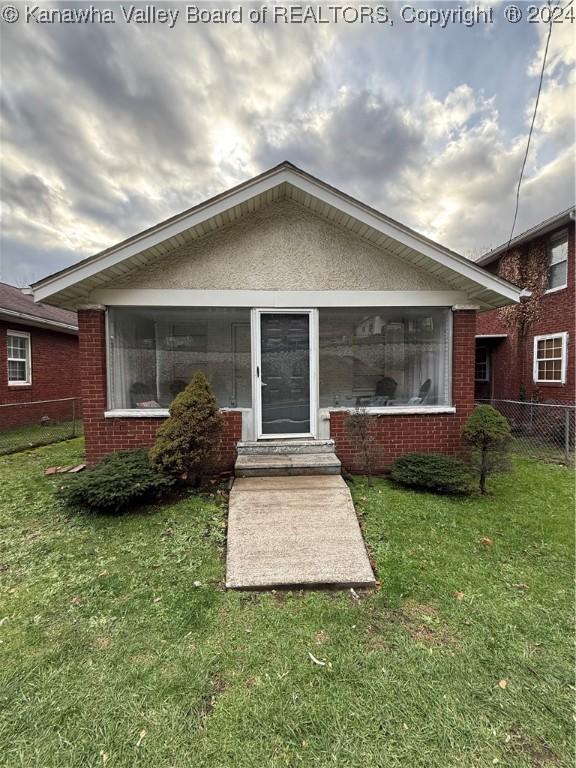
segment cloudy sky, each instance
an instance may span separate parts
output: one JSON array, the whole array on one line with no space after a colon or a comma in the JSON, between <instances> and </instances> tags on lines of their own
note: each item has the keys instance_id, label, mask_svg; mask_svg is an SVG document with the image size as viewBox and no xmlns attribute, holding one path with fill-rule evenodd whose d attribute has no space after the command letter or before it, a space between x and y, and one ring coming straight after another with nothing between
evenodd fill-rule
<instances>
[{"instance_id":1,"label":"cloudy sky","mask_svg":"<svg viewBox=\"0 0 576 768\"><path fill-rule=\"evenodd\" d=\"M536 92L546 30L545 25L505 22L501 2L479 4L494 7L495 24L489 26L434 28L396 21L393 25L327 24L193 25L180 21L172 30L162 25L41 24L32 22L1 23L2 239L0 279L24 285L110 245L286 159L465 255L475 256L507 239L513 214L514 196ZM574 24L555 24L539 111L523 189L517 232L574 203ZM405 3L387 3L394 18ZM210 3L205 7L236 8L238 3ZM74 7L74 3L46 3L45 8ZM427 7L448 8L457 4L427 3ZM103 1L97 8L118 8L118 4Z\"/></svg>"}]
</instances>

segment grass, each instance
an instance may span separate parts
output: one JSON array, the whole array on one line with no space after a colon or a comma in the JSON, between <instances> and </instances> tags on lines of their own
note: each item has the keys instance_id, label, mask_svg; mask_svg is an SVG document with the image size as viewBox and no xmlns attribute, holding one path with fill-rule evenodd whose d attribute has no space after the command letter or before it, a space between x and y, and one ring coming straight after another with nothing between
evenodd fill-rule
<instances>
[{"instance_id":1,"label":"grass","mask_svg":"<svg viewBox=\"0 0 576 768\"><path fill-rule=\"evenodd\" d=\"M69 518L53 499L53 488L61 479L42 475L45 467L80 462L83 446L80 439L4 458L0 462L0 633L0 766L56 768L152 766L156 768L270 768L294 766L470 768L499 765L511 768L572 765L573 723L569 710L573 697L572 615L573 595L572 475L566 468L518 460L515 474L494 480L492 497L455 500L395 489L386 481L353 483L353 491L382 588L355 598L348 592L223 592L225 507L218 497L191 497L119 518ZM326 664L314 664L308 653Z\"/></svg>"},{"instance_id":2,"label":"grass","mask_svg":"<svg viewBox=\"0 0 576 768\"><path fill-rule=\"evenodd\" d=\"M35 424L23 426L0 432L0 456L22 451L34 447L63 441L82 434L83 425L81 421L75 421L50 423L46 425Z\"/></svg>"}]
</instances>

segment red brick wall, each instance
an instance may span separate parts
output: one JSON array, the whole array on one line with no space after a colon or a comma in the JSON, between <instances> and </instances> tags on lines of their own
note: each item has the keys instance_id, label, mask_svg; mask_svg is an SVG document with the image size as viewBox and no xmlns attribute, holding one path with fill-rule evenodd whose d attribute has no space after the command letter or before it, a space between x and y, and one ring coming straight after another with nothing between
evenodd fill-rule
<instances>
[{"instance_id":1,"label":"red brick wall","mask_svg":"<svg viewBox=\"0 0 576 768\"><path fill-rule=\"evenodd\" d=\"M574 225L569 230L568 265L567 288L543 295L540 300L540 311L537 320L530 326L526 335L520 337L514 328L504 323L500 311L494 310L478 314L477 334L508 334L507 339L494 344L491 355L491 380L489 384L477 383L476 394L477 398L489 397L518 400L522 385L528 397L533 396L541 401L576 402L576 292L576 269ZM536 384L533 380L533 349L535 336L568 331L567 379L565 384ZM545 260L547 256L547 245L550 235L531 241L522 247L521 258L532 256ZM500 266L497 262L490 266L490 271L497 273Z\"/></svg>"},{"instance_id":2,"label":"red brick wall","mask_svg":"<svg viewBox=\"0 0 576 768\"><path fill-rule=\"evenodd\" d=\"M474 405L474 390L473 373L476 314L472 311L456 311L453 316L453 402L456 408L456 414L388 416L374 416L378 443L384 453L376 471L385 470L397 456L409 451L435 451L456 455L463 451L461 433L463 425ZM151 445L163 418L105 418L106 402L105 337L104 313L97 310L81 310L79 314L81 379L83 384L83 404L87 459L91 464L110 451ZM331 436L335 439L337 452L345 467L352 471L361 469L357 447L352 445L346 434L344 423L345 414L334 410L331 414ZM242 438L242 414L238 411L225 411L226 427L223 446L222 469L231 469L234 463L236 442Z\"/></svg>"},{"instance_id":3,"label":"red brick wall","mask_svg":"<svg viewBox=\"0 0 576 768\"><path fill-rule=\"evenodd\" d=\"M378 445L375 472L386 471L396 458L407 452L436 452L454 455L463 454L464 448L461 433L465 422L474 407L474 368L476 313L472 311L454 311L453 316L453 351L452 396L456 414L373 415L375 441ZM330 433L336 444L336 451L344 467L351 472L363 470L360 448L350 440L345 426L346 412L332 411L330 415Z\"/></svg>"},{"instance_id":4,"label":"red brick wall","mask_svg":"<svg viewBox=\"0 0 576 768\"><path fill-rule=\"evenodd\" d=\"M0 404L15 403L29 403L33 401L80 397L78 354L78 339L77 335L0 320ZM32 385L16 386L8 386L7 355L7 330L15 330L30 333L32 362ZM10 428L27 424L38 423L43 416L58 420L67 420L72 418L72 404L68 403L21 406L0 408L0 429ZM80 404L78 400L75 408L78 417Z\"/></svg>"},{"instance_id":5,"label":"red brick wall","mask_svg":"<svg viewBox=\"0 0 576 768\"><path fill-rule=\"evenodd\" d=\"M105 418L104 413L107 407L106 346L104 312L97 310L80 310L78 314L80 330L80 375L82 383L82 391L87 463L93 463L112 451L150 446L154 441L158 428L164 422L164 418ZM231 470L234 464L236 442L242 439L242 413L238 411L224 411L226 424L223 438L221 470Z\"/></svg>"}]
</instances>

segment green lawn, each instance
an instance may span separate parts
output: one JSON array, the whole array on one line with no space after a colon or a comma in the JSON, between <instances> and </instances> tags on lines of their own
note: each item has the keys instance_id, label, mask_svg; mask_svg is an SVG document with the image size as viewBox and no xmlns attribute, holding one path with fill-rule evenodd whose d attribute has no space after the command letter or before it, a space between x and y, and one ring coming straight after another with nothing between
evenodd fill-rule
<instances>
[{"instance_id":1,"label":"green lawn","mask_svg":"<svg viewBox=\"0 0 576 768\"><path fill-rule=\"evenodd\" d=\"M357 599L348 592L227 593L223 591L225 508L219 500L195 497L120 518L69 518L52 498L53 486L62 480L42 475L44 467L80 462L83 443L76 440L0 459L0 657L0 765L15 768L75 768L84 766L178 768L274 768L278 766L443 768L572 766L573 632L573 475L564 467L519 460L514 476L502 476L492 483L493 497L460 501L397 490L384 480L370 488L358 481L353 489L382 588ZM326 664L314 664L309 653Z\"/></svg>"}]
</instances>

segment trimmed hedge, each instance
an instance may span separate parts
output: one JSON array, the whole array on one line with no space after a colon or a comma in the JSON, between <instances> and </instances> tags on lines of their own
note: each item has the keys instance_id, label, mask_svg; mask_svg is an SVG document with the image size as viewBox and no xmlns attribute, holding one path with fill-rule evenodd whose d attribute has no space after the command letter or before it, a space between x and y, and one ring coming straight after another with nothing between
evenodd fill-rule
<instances>
[{"instance_id":1,"label":"trimmed hedge","mask_svg":"<svg viewBox=\"0 0 576 768\"><path fill-rule=\"evenodd\" d=\"M175 483L174 479L161 473L152 466L145 449L115 452L103 458L100 462L83 473L69 478L67 483L57 492L59 497L70 509L96 514L100 513L119 514L135 504L155 501L170 490Z\"/></svg>"},{"instance_id":2,"label":"trimmed hedge","mask_svg":"<svg viewBox=\"0 0 576 768\"><path fill-rule=\"evenodd\" d=\"M437 454L410 453L399 457L393 464L390 475L395 482L403 486L431 491L439 494L452 495L469 495L473 489L474 479L469 467L461 460L453 457Z\"/></svg>"}]
</instances>

